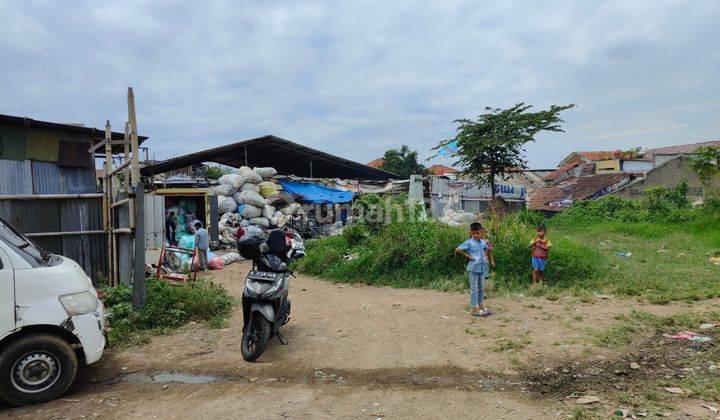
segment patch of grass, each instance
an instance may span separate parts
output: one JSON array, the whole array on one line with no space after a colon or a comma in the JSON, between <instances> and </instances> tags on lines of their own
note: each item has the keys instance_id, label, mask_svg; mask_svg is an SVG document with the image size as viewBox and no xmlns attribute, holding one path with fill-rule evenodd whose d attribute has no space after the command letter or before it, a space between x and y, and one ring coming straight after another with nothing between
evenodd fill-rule
<instances>
[{"instance_id":1,"label":"patch of grass","mask_svg":"<svg viewBox=\"0 0 720 420\"><path fill-rule=\"evenodd\" d=\"M521 350L528 345L533 343L533 341L528 334L523 334L516 339L511 338L507 337L500 337L496 340L495 344L491 349L495 352L513 352Z\"/></svg>"},{"instance_id":2,"label":"patch of grass","mask_svg":"<svg viewBox=\"0 0 720 420\"><path fill-rule=\"evenodd\" d=\"M663 333L676 332L680 330L697 330L700 323L720 320L720 313L713 312L702 314L692 313L676 314L668 316L658 316L646 312L633 310L629 315L620 315L616 316L617 323L609 327L599 330L588 330L597 346L619 349L631 344L635 340L651 337Z\"/></svg>"},{"instance_id":3,"label":"patch of grass","mask_svg":"<svg viewBox=\"0 0 720 420\"><path fill-rule=\"evenodd\" d=\"M688 377L682 379L679 384L672 386L679 386L692 392L694 396L707 400L720 401L720 378L714 376L704 375L699 375L697 376Z\"/></svg>"},{"instance_id":4,"label":"patch of grass","mask_svg":"<svg viewBox=\"0 0 720 420\"><path fill-rule=\"evenodd\" d=\"M227 316L222 315L218 315L211 318L207 321L209 328L214 329L221 329L228 328L229 326L229 321L227 317Z\"/></svg>"},{"instance_id":5,"label":"patch of grass","mask_svg":"<svg viewBox=\"0 0 720 420\"><path fill-rule=\"evenodd\" d=\"M103 301L110 315L109 320L110 329L108 336L112 345L145 344L151 335L165 333L191 320L208 321L213 325L218 325L216 318L224 318L229 314L233 304L231 297L223 287L206 280L201 279L178 286L171 285L166 282L152 278L147 281L146 305L138 311L132 310L132 287L122 286L103 289Z\"/></svg>"},{"instance_id":6,"label":"patch of grass","mask_svg":"<svg viewBox=\"0 0 720 420\"><path fill-rule=\"evenodd\" d=\"M481 328L469 327L465 329L466 334L472 335L476 335L479 337L486 337L488 332Z\"/></svg>"}]
</instances>

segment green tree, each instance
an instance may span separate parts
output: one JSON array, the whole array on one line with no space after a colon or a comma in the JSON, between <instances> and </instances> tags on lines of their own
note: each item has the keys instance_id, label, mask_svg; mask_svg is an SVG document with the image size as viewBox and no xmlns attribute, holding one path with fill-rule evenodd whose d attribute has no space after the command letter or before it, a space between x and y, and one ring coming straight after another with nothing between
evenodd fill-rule
<instances>
[{"instance_id":1,"label":"green tree","mask_svg":"<svg viewBox=\"0 0 720 420\"><path fill-rule=\"evenodd\" d=\"M459 158L455 164L463 168L463 173L479 182L485 182L490 186L493 200L495 197L495 178L504 175L510 170L528 169L523 159L524 145L535 140L535 135L542 131L564 132L560 124L564 122L559 116L561 111L575 107L572 105L552 105L549 109L537 112L530 112L531 105L519 103L512 107L505 109L486 107L487 112L478 116L477 120L459 119L453 122L458 124L456 137L442 141L432 150L438 150L456 142L457 151L453 153Z\"/></svg>"},{"instance_id":2,"label":"green tree","mask_svg":"<svg viewBox=\"0 0 720 420\"><path fill-rule=\"evenodd\" d=\"M414 174L427 175L428 171L426 167L418 162L417 151L410 151L409 147L403 144L400 149L391 149L386 151L383 157L384 163L379 168L386 171L394 173L403 178L408 178Z\"/></svg>"},{"instance_id":3,"label":"green tree","mask_svg":"<svg viewBox=\"0 0 720 420\"><path fill-rule=\"evenodd\" d=\"M220 165L205 165L205 178L210 179L216 180L224 175L232 173L233 169L229 167Z\"/></svg>"},{"instance_id":4,"label":"green tree","mask_svg":"<svg viewBox=\"0 0 720 420\"><path fill-rule=\"evenodd\" d=\"M714 180L720 177L720 147L708 146L710 147L701 147L696 150L695 154L691 157L690 164L691 169L697 173L704 188L704 192L706 196L715 195L711 193L711 187Z\"/></svg>"}]
</instances>

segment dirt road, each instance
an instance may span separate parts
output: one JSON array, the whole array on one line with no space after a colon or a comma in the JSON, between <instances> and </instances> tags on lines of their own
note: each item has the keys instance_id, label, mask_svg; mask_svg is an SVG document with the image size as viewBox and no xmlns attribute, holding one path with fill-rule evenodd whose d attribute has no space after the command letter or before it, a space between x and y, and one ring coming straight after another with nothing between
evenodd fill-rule
<instances>
[{"instance_id":1,"label":"dirt road","mask_svg":"<svg viewBox=\"0 0 720 420\"><path fill-rule=\"evenodd\" d=\"M170 335L153 338L149 344L120 351L110 351L100 363L81 372L76 385L63 399L36 406L4 410L2 416L44 418L130 417L187 418L268 418L289 417L398 418L411 417L496 418L565 417L572 411L575 405L533 392L527 380L528 370L540 372L589 360L617 358L614 353L593 347L586 338L588 327L598 328L613 322L615 316L635 308L662 315L689 309L687 304L647 305L610 298L584 303L574 298L562 298L555 302L542 298L488 297L495 315L481 319L468 317L466 294L334 284L300 275L292 284L293 314L284 331L287 346L274 340L258 363L250 364L243 361L239 348L242 320L240 307L234 311L228 328L215 330L204 324L189 324ZM240 296L248 263L241 263L211 274L214 280L224 285L234 296ZM716 300L693 305L693 311L718 307Z\"/></svg>"}]
</instances>

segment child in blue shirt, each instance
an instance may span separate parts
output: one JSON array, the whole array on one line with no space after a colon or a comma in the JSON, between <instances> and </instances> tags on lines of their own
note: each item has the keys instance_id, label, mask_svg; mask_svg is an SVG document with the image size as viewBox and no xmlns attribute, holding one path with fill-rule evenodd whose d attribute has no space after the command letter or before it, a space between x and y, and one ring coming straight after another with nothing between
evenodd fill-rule
<instances>
[{"instance_id":1,"label":"child in blue shirt","mask_svg":"<svg viewBox=\"0 0 720 420\"><path fill-rule=\"evenodd\" d=\"M470 284L470 296L471 316L484 317L492 314L484 305L484 290L487 276L489 272L489 265L495 265L490 244L485 238L485 231L483 227L480 223L472 223L470 226L470 238L455 249L456 254L464 256L469 260L467 268Z\"/></svg>"}]
</instances>

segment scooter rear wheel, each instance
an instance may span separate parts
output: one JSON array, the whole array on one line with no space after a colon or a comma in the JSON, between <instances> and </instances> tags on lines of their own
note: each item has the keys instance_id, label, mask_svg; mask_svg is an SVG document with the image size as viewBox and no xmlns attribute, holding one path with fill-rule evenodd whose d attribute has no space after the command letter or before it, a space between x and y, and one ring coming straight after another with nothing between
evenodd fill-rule
<instances>
[{"instance_id":1,"label":"scooter rear wheel","mask_svg":"<svg viewBox=\"0 0 720 420\"><path fill-rule=\"evenodd\" d=\"M254 362L260 357L266 348L271 335L271 325L263 315L257 312L253 312L250 321L247 326L242 338L241 351L244 359L249 362Z\"/></svg>"}]
</instances>

